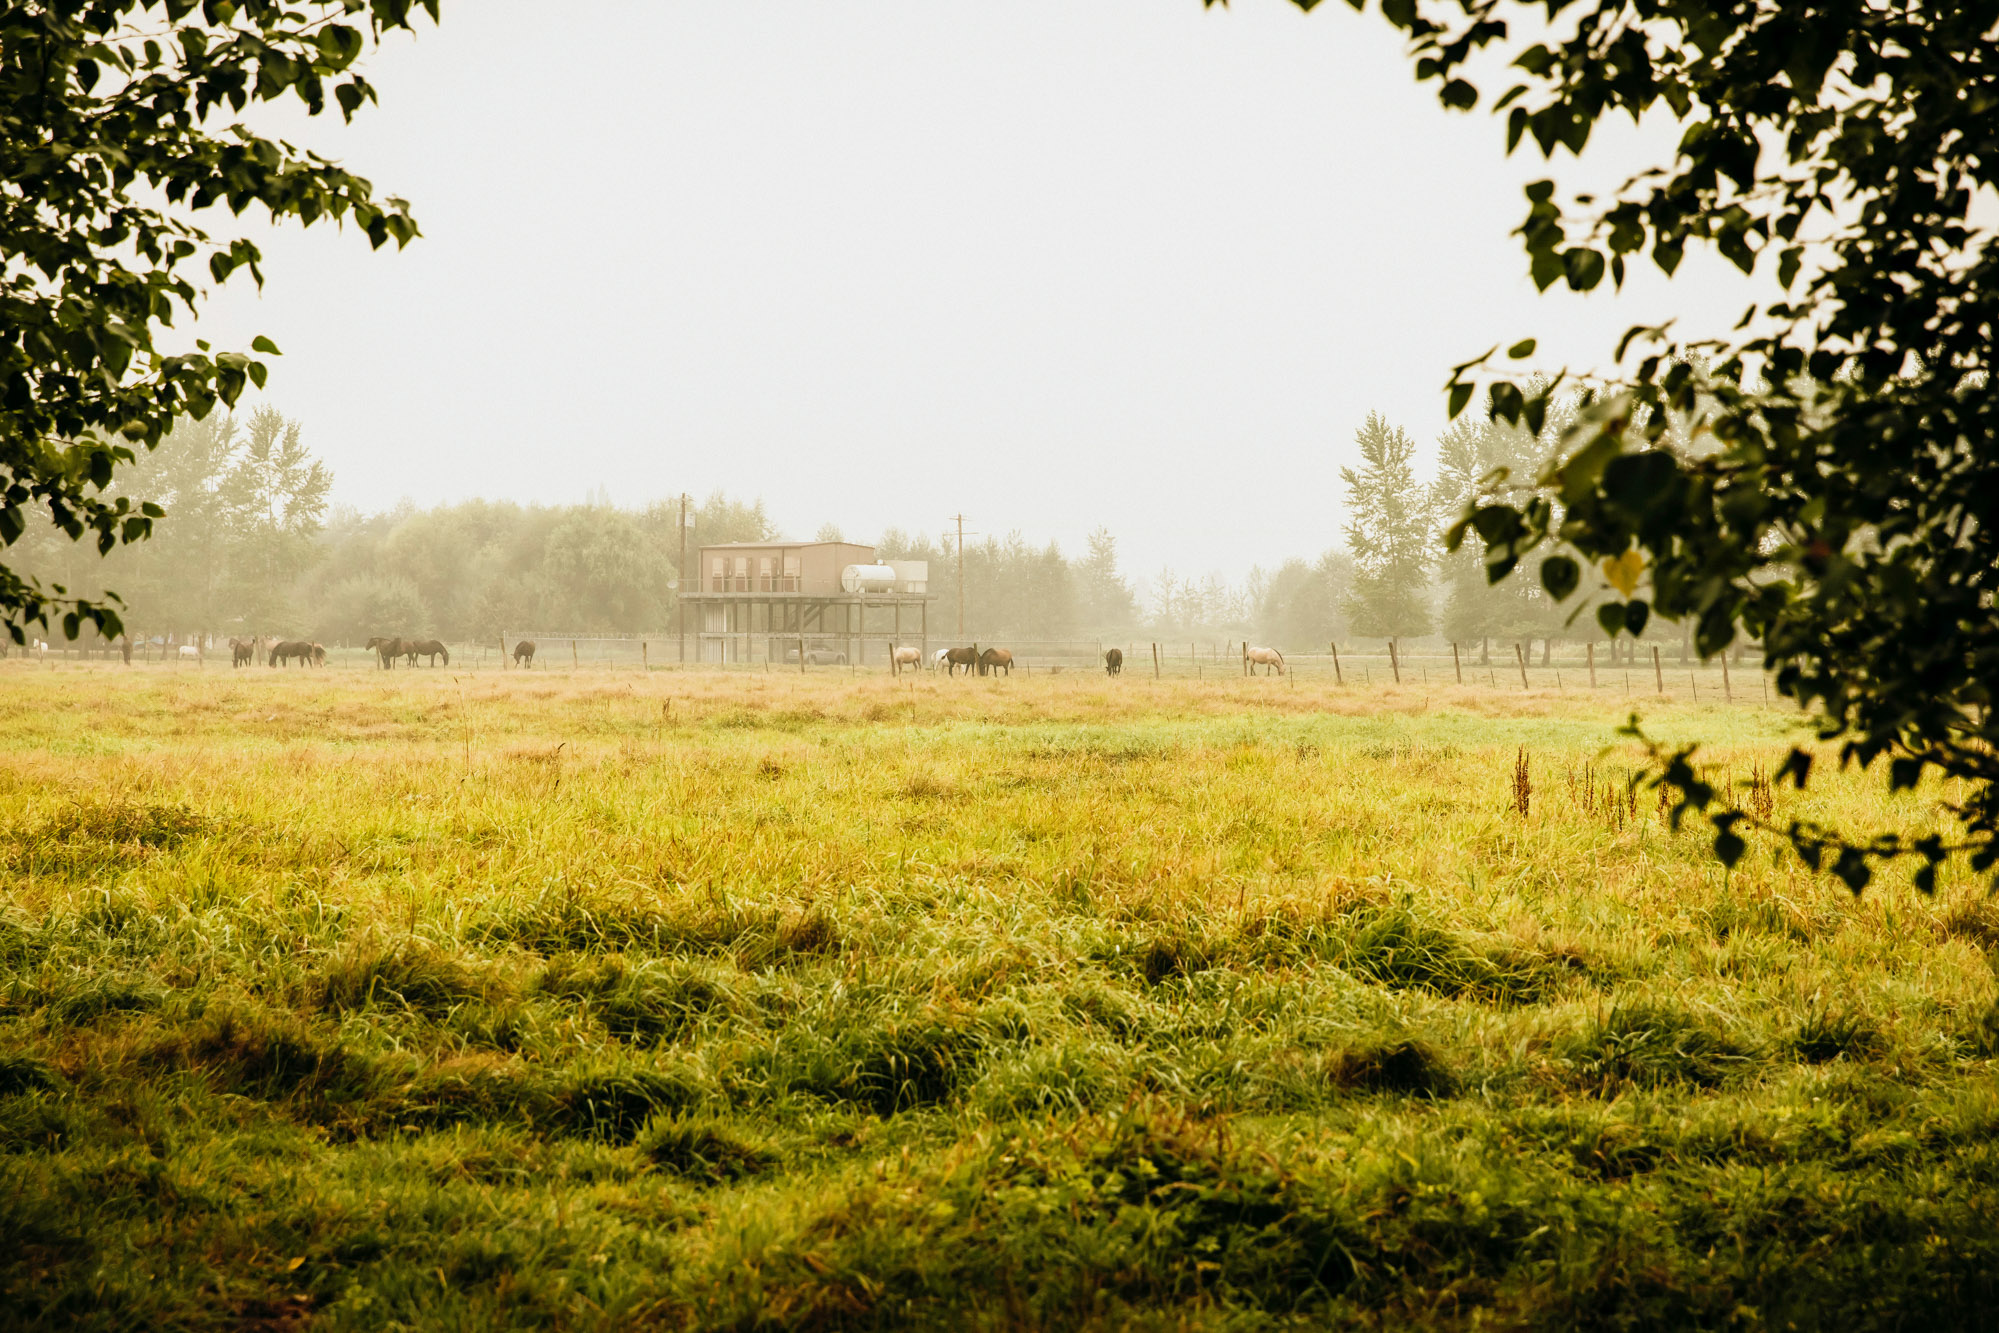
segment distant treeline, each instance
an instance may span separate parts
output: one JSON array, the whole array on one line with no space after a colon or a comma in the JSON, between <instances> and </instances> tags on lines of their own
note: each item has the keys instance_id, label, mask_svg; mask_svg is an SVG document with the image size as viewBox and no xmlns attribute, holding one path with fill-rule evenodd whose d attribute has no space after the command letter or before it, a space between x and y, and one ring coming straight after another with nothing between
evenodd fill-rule
<instances>
[{"instance_id":1,"label":"distant treeline","mask_svg":"<svg viewBox=\"0 0 1999 1333\"><path fill-rule=\"evenodd\" d=\"M183 422L159 448L119 475L116 489L166 506L153 538L104 557L48 528L33 528L6 556L12 565L75 592L118 591L136 634L273 634L352 644L382 632L492 642L502 630L664 634L674 630L681 524L679 503L530 505L479 500L370 514L328 509L331 475L305 448L300 425L265 407L245 416ZM1115 535L1099 527L1076 555L1012 535L967 542L963 562L967 635L985 641L1256 640L1296 652L1350 637L1515 642L1594 636L1593 620L1547 598L1531 576L1489 586L1476 539L1447 555L1438 535L1496 470L1536 468L1562 423L1552 420L1540 439L1466 416L1439 439L1435 476L1418 477L1415 443L1406 432L1372 415L1357 434L1361 464L1344 472L1342 549L1253 572L1240 583L1161 572L1138 586L1120 566ZM881 558L929 561L932 640L956 631L959 566L949 538L891 529L875 542ZM698 545L778 537L761 502L742 503L718 493L690 507L689 559ZM841 537L830 523L816 537Z\"/></svg>"}]
</instances>

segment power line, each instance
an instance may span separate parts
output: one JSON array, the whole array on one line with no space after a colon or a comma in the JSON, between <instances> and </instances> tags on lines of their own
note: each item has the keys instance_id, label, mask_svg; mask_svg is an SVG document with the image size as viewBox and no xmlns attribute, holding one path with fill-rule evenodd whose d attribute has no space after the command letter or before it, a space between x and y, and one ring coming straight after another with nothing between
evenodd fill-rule
<instances>
[{"instance_id":1,"label":"power line","mask_svg":"<svg viewBox=\"0 0 1999 1333\"><path fill-rule=\"evenodd\" d=\"M967 534L963 526L966 517L961 513L951 517L956 525L956 552L958 605L957 636L962 641L965 633L965 587L963 557L963 540ZM975 532L968 535L980 535Z\"/></svg>"}]
</instances>

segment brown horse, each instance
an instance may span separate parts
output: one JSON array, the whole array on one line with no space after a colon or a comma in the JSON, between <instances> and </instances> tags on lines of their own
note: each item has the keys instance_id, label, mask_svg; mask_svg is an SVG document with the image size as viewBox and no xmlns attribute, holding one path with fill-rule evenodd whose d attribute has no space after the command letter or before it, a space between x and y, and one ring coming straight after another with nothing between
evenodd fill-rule
<instances>
[{"instance_id":1,"label":"brown horse","mask_svg":"<svg viewBox=\"0 0 1999 1333\"><path fill-rule=\"evenodd\" d=\"M450 659L448 648L439 640L403 640L401 646L402 652L406 656L408 665L413 669L419 656L429 656L431 666L436 667L438 656L442 656L444 665L448 666Z\"/></svg>"},{"instance_id":2,"label":"brown horse","mask_svg":"<svg viewBox=\"0 0 1999 1333\"><path fill-rule=\"evenodd\" d=\"M1116 676L1121 674L1124 660L1124 654L1122 650L1114 647L1107 650L1104 654L1107 675Z\"/></svg>"},{"instance_id":3,"label":"brown horse","mask_svg":"<svg viewBox=\"0 0 1999 1333\"><path fill-rule=\"evenodd\" d=\"M253 639L231 638L229 641L232 652L232 667L238 667L254 664L257 653L257 642Z\"/></svg>"},{"instance_id":4,"label":"brown horse","mask_svg":"<svg viewBox=\"0 0 1999 1333\"><path fill-rule=\"evenodd\" d=\"M1009 677L1014 660L1011 651L1001 648L991 648L984 651L979 658L978 668L981 675L995 674L1003 669Z\"/></svg>"},{"instance_id":5,"label":"brown horse","mask_svg":"<svg viewBox=\"0 0 1999 1333\"><path fill-rule=\"evenodd\" d=\"M314 641L310 646L312 664L316 666L324 666L326 658L326 651L323 645Z\"/></svg>"},{"instance_id":6,"label":"brown horse","mask_svg":"<svg viewBox=\"0 0 1999 1333\"><path fill-rule=\"evenodd\" d=\"M536 651L536 643L531 640L521 640L516 643L511 651L516 666L531 667Z\"/></svg>"},{"instance_id":7,"label":"brown horse","mask_svg":"<svg viewBox=\"0 0 1999 1333\"><path fill-rule=\"evenodd\" d=\"M403 641L399 637L377 637L368 638L364 648L378 653L381 669L393 669L395 659L404 653Z\"/></svg>"},{"instance_id":8,"label":"brown horse","mask_svg":"<svg viewBox=\"0 0 1999 1333\"><path fill-rule=\"evenodd\" d=\"M307 641L281 641L272 648L269 659L269 665L273 667L295 660L302 666L311 665L313 644Z\"/></svg>"},{"instance_id":9,"label":"brown horse","mask_svg":"<svg viewBox=\"0 0 1999 1333\"><path fill-rule=\"evenodd\" d=\"M943 650L942 659L947 668L947 675L955 675L957 667L962 666L966 667L969 674L980 667L980 651L977 644L967 647Z\"/></svg>"}]
</instances>

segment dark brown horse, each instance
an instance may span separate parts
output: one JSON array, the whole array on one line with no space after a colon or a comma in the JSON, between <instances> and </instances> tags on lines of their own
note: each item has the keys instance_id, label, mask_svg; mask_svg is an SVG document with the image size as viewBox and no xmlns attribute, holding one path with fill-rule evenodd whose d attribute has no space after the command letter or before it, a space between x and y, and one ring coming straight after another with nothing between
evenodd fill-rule
<instances>
[{"instance_id":1,"label":"dark brown horse","mask_svg":"<svg viewBox=\"0 0 1999 1333\"><path fill-rule=\"evenodd\" d=\"M534 641L528 640L521 640L516 643L510 651L516 666L531 667L536 651L536 645Z\"/></svg>"},{"instance_id":2,"label":"dark brown horse","mask_svg":"<svg viewBox=\"0 0 1999 1333\"><path fill-rule=\"evenodd\" d=\"M369 638L364 647L377 653L380 659L381 669L393 669L395 659L404 653L403 639L393 637L378 637Z\"/></svg>"},{"instance_id":3,"label":"dark brown horse","mask_svg":"<svg viewBox=\"0 0 1999 1333\"><path fill-rule=\"evenodd\" d=\"M300 666L311 665L313 645L307 641L281 641L272 648L269 659L269 665L273 667L296 660Z\"/></svg>"},{"instance_id":4,"label":"dark brown horse","mask_svg":"<svg viewBox=\"0 0 1999 1333\"><path fill-rule=\"evenodd\" d=\"M419 656L429 656L431 666L437 666L437 657L442 656L444 665L448 666L450 659L448 648L439 640L402 640L401 648L410 667L414 667Z\"/></svg>"},{"instance_id":5,"label":"dark brown horse","mask_svg":"<svg viewBox=\"0 0 1999 1333\"><path fill-rule=\"evenodd\" d=\"M1003 670L1009 677L1014 660L1011 651L1001 648L991 648L984 651L979 658L978 668L981 675L993 674Z\"/></svg>"},{"instance_id":6,"label":"dark brown horse","mask_svg":"<svg viewBox=\"0 0 1999 1333\"><path fill-rule=\"evenodd\" d=\"M1124 655L1121 649L1113 647L1107 650L1104 655L1107 675L1116 676L1121 674L1124 660Z\"/></svg>"},{"instance_id":7,"label":"dark brown horse","mask_svg":"<svg viewBox=\"0 0 1999 1333\"><path fill-rule=\"evenodd\" d=\"M955 675L957 667L962 665L967 668L968 675L979 667L980 651L977 644L967 647L951 648L944 651L942 660L947 666L947 675Z\"/></svg>"},{"instance_id":8,"label":"dark brown horse","mask_svg":"<svg viewBox=\"0 0 1999 1333\"><path fill-rule=\"evenodd\" d=\"M257 645L255 639L231 638L229 642L232 650L232 667L238 667L255 664Z\"/></svg>"}]
</instances>

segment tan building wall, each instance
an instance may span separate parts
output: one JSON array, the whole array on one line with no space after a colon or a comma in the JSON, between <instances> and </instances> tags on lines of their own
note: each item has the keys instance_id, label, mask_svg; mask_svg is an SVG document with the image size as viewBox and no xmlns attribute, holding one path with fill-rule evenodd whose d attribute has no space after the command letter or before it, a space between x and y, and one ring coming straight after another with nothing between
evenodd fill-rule
<instances>
[{"instance_id":1,"label":"tan building wall","mask_svg":"<svg viewBox=\"0 0 1999 1333\"><path fill-rule=\"evenodd\" d=\"M839 594L841 573L847 565L873 563L875 548L857 543L773 542L765 543L737 543L699 548L700 593L799 593L824 596Z\"/></svg>"}]
</instances>

